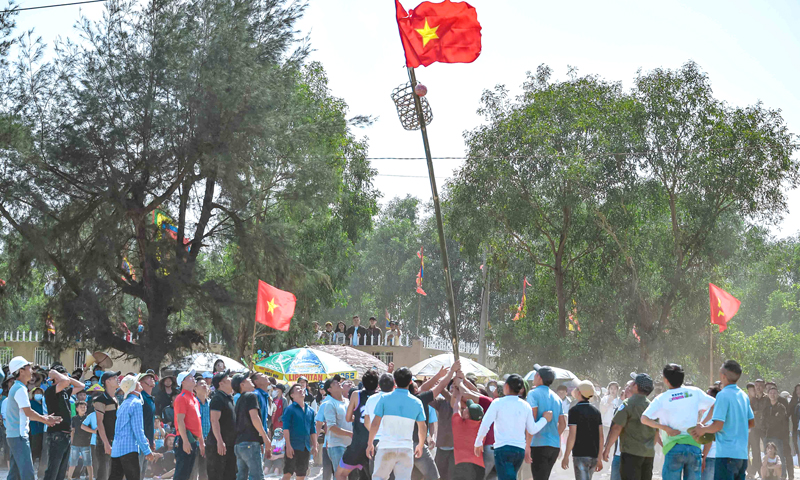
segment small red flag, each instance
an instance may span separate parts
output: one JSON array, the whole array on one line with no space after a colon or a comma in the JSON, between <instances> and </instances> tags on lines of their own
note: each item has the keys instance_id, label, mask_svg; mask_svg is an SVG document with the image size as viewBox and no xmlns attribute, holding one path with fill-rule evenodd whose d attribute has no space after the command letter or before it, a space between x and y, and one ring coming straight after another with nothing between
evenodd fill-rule
<instances>
[{"instance_id":1,"label":"small red flag","mask_svg":"<svg viewBox=\"0 0 800 480\"><path fill-rule=\"evenodd\" d=\"M724 290L709 282L710 311L711 313L711 323L719 326L719 333L727 329L727 324L737 313L741 303L740 301Z\"/></svg>"},{"instance_id":2,"label":"small red flag","mask_svg":"<svg viewBox=\"0 0 800 480\"><path fill-rule=\"evenodd\" d=\"M259 279L255 321L281 331L288 331L293 316L296 303L296 297L291 293L276 288Z\"/></svg>"},{"instance_id":3,"label":"small red flag","mask_svg":"<svg viewBox=\"0 0 800 480\"><path fill-rule=\"evenodd\" d=\"M435 62L452 63L472 63L481 53L481 27L478 21L476 9L465 2L453 2L449 0L439 3L423 2L407 13L399 1L395 0L398 25L408 67L415 68L421 65L427 66Z\"/></svg>"}]
</instances>

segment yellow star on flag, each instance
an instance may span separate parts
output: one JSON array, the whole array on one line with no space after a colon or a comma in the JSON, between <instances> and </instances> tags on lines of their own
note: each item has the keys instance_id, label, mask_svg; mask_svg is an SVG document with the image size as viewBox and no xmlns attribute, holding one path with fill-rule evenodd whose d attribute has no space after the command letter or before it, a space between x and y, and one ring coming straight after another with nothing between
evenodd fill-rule
<instances>
[{"instance_id":1,"label":"yellow star on flag","mask_svg":"<svg viewBox=\"0 0 800 480\"><path fill-rule=\"evenodd\" d=\"M267 304L268 309L268 313L274 313L274 312L276 305L273 297Z\"/></svg>"},{"instance_id":2,"label":"yellow star on flag","mask_svg":"<svg viewBox=\"0 0 800 480\"><path fill-rule=\"evenodd\" d=\"M428 23L427 18L425 18L425 23L424 28L420 29L414 29L422 36L423 44L424 48L430 40L439 38L436 32L439 27L437 26L431 28Z\"/></svg>"}]
</instances>

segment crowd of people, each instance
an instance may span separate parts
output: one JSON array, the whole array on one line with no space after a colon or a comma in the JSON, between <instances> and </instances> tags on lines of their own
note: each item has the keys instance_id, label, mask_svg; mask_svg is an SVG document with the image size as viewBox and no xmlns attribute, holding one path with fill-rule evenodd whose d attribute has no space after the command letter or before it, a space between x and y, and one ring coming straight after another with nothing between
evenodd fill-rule
<instances>
[{"instance_id":1,"label":"crowd of people","mask_svg":"<svg viewBox=\"0 0 800 480\"><path fill-rule=\"evenodd\" d=\"M369 327L362 326L360 316L354 316L349 327L342 321L338 322L335 329L332 322L326 322L323 330L315 320L312 325L315 338L319 344L332 345L367 346L376 346L380 345L399 346L401 342L402 332L398 322L391 320L387 322L385 334L379 326L376 317L370 317L368 321Z\"/></svg>"},{"instance_id":2,"label":"crowd of people","mask_svg":"<svg viewBox=\"0 0 800 480\"><path fill-rule=\"evenodd\" d=\"M793 451L797 449L800 384L791 395L778 393L776 384L759 380L746 386L747 394L737 386L742 371L739 363L728 359L719 370L719 381L705 390L686 384L682 366L666 364L657 383L646 373L633 373L624 386L614 382L602 389L589 380L556 383L555 369L537 364L531 384L515 373L483 382L462 370L459 361L428 379L416 378L406 366L380 375L375 368L363 374L358 385L335 374L320 384L301 378L289 386L258 372L231 373L219 360L211 373L197 374L192 370L159 378L153 370L138 374L95 370L68 372L60 365L43 370L16 356L4 369L2 406L4 445L11 480L61 480L86 476L90 479L262 480L267 474L304 479L314 464L322 465L322 479L515 480L524 463L529 466L533 480L548 480L559 460L561 469L572 468L576 480L588 480L608 466L612 480L652 480L656 448L663 452L662 480L729 480L793 478Z\"/></svg>"}]
</instances>

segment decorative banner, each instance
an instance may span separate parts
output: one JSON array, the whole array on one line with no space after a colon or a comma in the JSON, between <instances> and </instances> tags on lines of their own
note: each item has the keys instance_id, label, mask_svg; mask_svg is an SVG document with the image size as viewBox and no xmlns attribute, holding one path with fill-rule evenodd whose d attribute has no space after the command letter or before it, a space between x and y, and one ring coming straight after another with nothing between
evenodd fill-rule
<instances>
[{"instance_id":1,"label":"decorative banner","mask_svg":"<svg viewBox=\"0 0 800 480\"><path fill-rule=\"evenodd\" d=\"M46 330L49 335L54 335L57 333L56 332L52 315L48 312L46 315L45 320Z\"/></svg>"},{"instance_id":2,"label":"decorative banner","mask_svg":"<svg viewBox=\"0 0 800 480\"><path fill-rule=\"evenodd\" d=\"M126 257L123 257L122 264L122 268L125 273L129 277L134 281L136 281L136 276L135 271L130 263ZM126 280L124 276L122 280Z\"/></svg>"},{"instance_id":3,"label":"decorative banner","mask_svg":"<svg viewBox=\"0 0 800 480\"><path fill-rule=\"evenodd\" d=\"M128 342L132 343L132 334L127 325L125 322L121 322L120 325L120 330L122 331L124 340Z\"/></svg>"},{"instance_id":4,"label":"decorative banner","mask_svg":"<svg viewBox=\"0 0 800 480\"><path fill-rule=\"evenodd\" d=\"M576 331L580 332L581 328L578 322L577 317L577 309L575 300L573 298L572 302L573 308L568 317L569 318L568 327L568 331Z\"/></svg>"},{"instance_id":5,"label":"decorative banner","mask_svg":"<svg viewBox=\"0 0 800 480\"><path fill-rule=\"evenodd\" d=\"M425 296L427 295L421 287L422 283L422 279L424 278L424 259L423 248L422 245L417 255L420 259L421 263L419 271L416 280L417 288L415 292L421 295Z\"/></svg>"},{"instance_id":6,"label":"decorative banner","mask_svg":"<svg viewBox=\"0 0 800 480\"><path fill-rule=\"evenodd\" d=\"M166 232L169 237L177 241L178 235L178 229L171 218L167 216L164 212L156 208L152 213L153 224L156 225L159 230L159 235L161 235L161 231ZM190 240L184 238L183 242L185 246L190 243ZM187 246L187 251L191 251L191 246Z\"/></svg>"},{"instance_id":7,"label":"decorative banner","mask_svg":"<svg viewBox=\"0 0 800 480\"><path fill-rule=\"evenodd\" d=\"M637 332L635 324L632 329L632 332L637 342L641 343L641 339Z\"/></svg>"},{"instance_id":8,"label":"decorative banner","mask_svg":"<svg viewBox=\"0 0 800 480\"><path fill-rule=\"evenodd\" d=\"M520 303L518 307L518 310L515 316L512 320L516 321L520 320L524 318L527 312L526 301L526 286L532 286L528 282L526 277L524 277L523 283L522 298Z\"/></svg>"}]
</instances>

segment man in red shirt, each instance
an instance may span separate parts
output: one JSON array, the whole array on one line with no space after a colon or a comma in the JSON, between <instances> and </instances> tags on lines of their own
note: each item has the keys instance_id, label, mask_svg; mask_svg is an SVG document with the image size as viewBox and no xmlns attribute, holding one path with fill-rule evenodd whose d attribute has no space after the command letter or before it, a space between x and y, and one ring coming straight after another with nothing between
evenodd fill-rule
<instances>
[{"instance_id":1,"label":"man in red shirt","mask_svg":"<svg viewBox=\"0 0 800 480\"><path fill-rule=\"evenodd\" d=\"M481 395L476 386L460 372L458 376L462 380L459 384L459 388L463 401L471 400L479 405L486 412L494 399ZM493 470L495 470L494 453L494 426L491 426L484 440L484 452L483 459L485 472L484 479L492 478L496 478L496 471L493 475ZM502 393L502 386L498 385L498 387Z\"/></svg>"},{"instance_id":2,"label":"man in red shirt","mask_svg":"<svg viewBox=\"0 0 800 480\"><path fill-rule=\"evenodd\" d=\"M453 410L452 425L454 444L455 470L454 468L453 478L461 480L484 480L485 472L483 456L476 456L474 452L474 445L483 416L483 408L469 400L465 403L462 402L462 391L459 387L463 380L459 377L454 380L454 393L451 399L451 405Z\"/></svg>"},{"instance_id":3,"label":"man in red shirt","mask_svg":"<svg viewBox=\"0 0 800 480\"><path fill-rule=\"evenodd\" d=\"M191 475L199 447L200 455L205 456L205 445L202 430L199 407L199 403L193 392L196 383L194 369L187 372L181 372L177 377L177 382L182 389L181 393L174 401L175 424L179 434L174 445L175 465L174 480L189 480Z\"/></svg>"}]
</instances>

